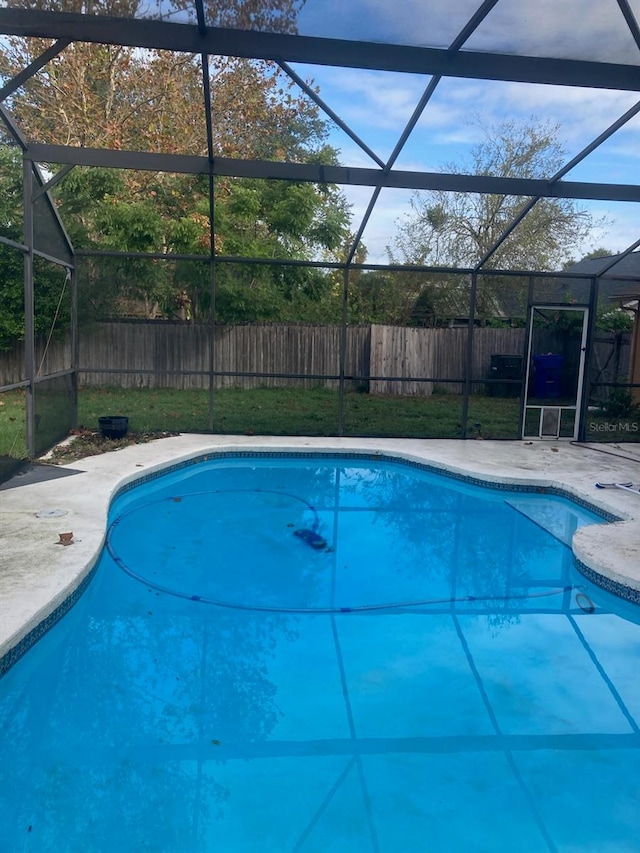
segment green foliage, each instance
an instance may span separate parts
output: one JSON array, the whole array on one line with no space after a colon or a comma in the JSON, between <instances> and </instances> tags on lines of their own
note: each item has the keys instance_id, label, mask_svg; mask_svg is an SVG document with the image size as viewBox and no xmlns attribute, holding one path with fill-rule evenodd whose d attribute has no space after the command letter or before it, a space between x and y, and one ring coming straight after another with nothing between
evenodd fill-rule
<instances>
[{"instance_id":1,"label":"green foliage","mask_svg":"<svg viewBox=\"0 0 640 853\"><path fill-rule=\"evenodd\" d=\"M536 328L545 329L551 332L567 333L580 332L583 326L584 316L582 311L578 311L558 309L546 312L537 308L535 319Z\"/></svg>"},{"instance_id":2,"label":"green foliage","mask_svg":"<svg viewBox=\"0 0 640 853\"><path fill-rule=\"evenodd\" d=\"M526 318L514 318L508 319L488 317L485 322L486 327L502 329L507 328L526 328Z\"/></svg>"},{"instance_id":3,"label":"green foliage","mask_svg":"<svg viewBox=\"0 0 640 853\"><path fill-rule=\"evenodd\" d=\"M347 230L349 216L347 207L341 194L334 188L320 189L313 184L245 179L228 179L219 182L216 198L215 227L220 236L219 254L235 256L308 259L314 252L334 252L339 248Z\"/></svg>"},{"instance_id":4,"label":"green foliage","mask_svg":"<svg viewBox=\"0 0 640 853\"><path fill-rule=\"evenodd\" d=\"M609 393L608 399L600 405L601 413L605 416L614 419L632 417L640 411L640 407L636 404L630 391L622 388L612 388Z\"/></svg>"},{"instance_id":5,"label":"green foliage","mask_svg":"<svg viewBox=\"0 0 640 853\"><path fill-rule=\"evenodd\" d=\"M611 257L617 253L614 252L606 248L602 247L598 247L585 255L581 260L589 260L607 257Z\"/></svg>"},{"instance_id":6,"label":"green foliage","mask_svg":"<svg viewBox=\"0 0 640 853\"><path fill-rule=\"evenodd\" d=\"M634 321L633 317L630 313L618 308L601 308L598 312L596 321L597 329L615 334L631 333Z\"/></svg>"},{"instance_id":7,"label":"green foliage","mask_svg":"<svg viewBox=\"0 0 640 853\"><path fill-rule=\"evenodd\" d=\"M128 196L122 173L74 169L72 183L63 182L57 192L61 208L73 221L73 235L77 245L129 252L172 252L205 256L209 251L208 186L201 177L156 175L138 187L135 197ZM275 259L305 259L338 250L346 232L349 212L340 193L336 189L286 182L243 179L221 179L216 182L215 226L217 255ZM81 307L84 318L117 316L123 298L158 308L166 316L173 316L177 310L193 320L206 316L210 307L209 263L156 261L112 258L85 262L81 293ZM216 264L216 317L222 322L246 322L251 320L304 319L322 314L319 304L331 289L331 282L318 270L251 265L242 270L236 265Z\"/></svg>"},{"instance_id":8,"label":"green foliage","mask_svg":"<svg viewBox=\"0 0 640 853\"><path fill-rule=\"evenodd\" d=\"M0 351L10 349L14 341L24 337L24 263L22 253L0 244L0 303L2 307L0 314Z\"/></svg>"},{"instance_id":9,"label":"green foliage","mask_svg":"<svg viewBox=\"0 0 640 853\"><path fill-rule=\"evenodd\" d=\"M418 274L377 271L370 271L350 276L348 296L348 320L353 323L385 323L403 325L408 325L413 307L420 293L422 277Z\"/></svg>"},{"instance_id":10,"label":"green foliage","mask_svg":"<svg viewBox=\"0 0 640 853\"><path fill-rule=\"evenodd\" d=\"M5 245L0 245L0 304L3 308L0 312L0 350L10 349L15 339L24 337L24 264L22 252ZM0 232L3 237L22 243L22 162L19 151L14 147L3 145L0 149Z\"/></svg>"},{"instance_id":11,"label":"green foliage","mask_svg":"<svg viewBox=\"0 0 640 853\"><path fill-rule=\"evenodd\" d=\"M76 167L67 175L54 191L54 197L59 208L71 241L76 248L97 248L98 244L97 239L99 235L94 223L105 200L125 193L125 184L121 172L102 168L89 169Z\"/></svg>"},{"instance_id":12,"label":"green foliage","mask_svg":"<svg viewBox=\"0 0 640 853\"><path fill-rule=\"evenodd\" d=\"M608 305L601 305L598 309L596 319L596 326L597 330L613 334L623 334L632 332L634 322L632 314L620 308L612 307ZM547 312L538 310L536 321L537 325L552 331L567 332L582 329L583 319L582 312L558 309ZM570 308L569 302L566 309Z\"/></svg>"},{"instance_id":13,"label":"green foliage","mask_svg":"<svg viewBox=\"0 0 640 853\"><path fill-rule=\"evenodd\" d=\"M120 198L109 200L100 210L96 219L96 225L102 235L102 248L120 250L125 246L127 251L142 252L153 252L160 245L163 235L163 221L159 211L146 201L126 201Z\"/></svg>"},{"instance_id":14,"label":"green foliage","mask_svg":"<svg viewBox=\"0 0 640 853\"><path fill-rule=\"evenodd\" d=\"M34 326L36 335L60 334L70 327L70 292L65 283L65 273L62 268L35 256L34 263ZM0 246L0 350L10 350L15 341L24 338L25 330L24 303L24 256L22 252L5 245ZM23 242L22 182L22 159L19 151L13 146L0 145L0 234L19 243Z\"/></svg>"},{"instance_id":15,"label":"green foliage","mask_svg":"<svg viewBox=\"0 0 640 853\"><path fill-rule=\"evenodd\" d=\"M22 179L22 162L19 150L15 146L5 145L0 145L0 232L3 236L21 243L23 226L22 207L23 200Z\"/></svg>"},{"instance_id":16,"label":"green foliage","mask_svg":"<svg viewBox=\"0 0 640 853\"><path fill-rule=\"evenodd\" d=\"M321 270L310 268L268 266L229 264L216 264L216 317L219 322L232 323L280 321L319 322L336 321L339 316L339 299L334 299L331 279Z\"/></svg>"},{"instance_id":17,"label":"green foliage","mask_svg":"<svg viewBox=\"0 0 640 853\"><path fill-rule=\"evenodd\" d=\"M352 322L368 322L419 327L431 327L445 325L452 319L468 317L470 306L470 292L469 277L465 275L404 271L374 271L360 274L350 281L349 298L349 317Z\"/></svg>"}]
</instances>

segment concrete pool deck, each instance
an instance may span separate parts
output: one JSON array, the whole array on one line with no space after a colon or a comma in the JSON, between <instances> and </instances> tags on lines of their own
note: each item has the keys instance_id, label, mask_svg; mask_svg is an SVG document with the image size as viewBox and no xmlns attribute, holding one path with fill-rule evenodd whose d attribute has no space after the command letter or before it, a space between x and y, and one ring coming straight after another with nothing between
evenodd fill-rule
<instances>
[{"instance_id":1,"label":"concrete pool deck","mask_svg":"<svg viewBox=\"0 0 640 853\"><path fill-rule=\"evenodd\" d=\"M103 544L110 501L118 486L164 467L210 452L263 451L380 453L429 464L447 471L496 482L560 488L624 521L581 528L574 537L573 550L578 560L612 587L618 584L633 592L633 597L640 602L640 444L575 446L567 442L513 442L392 439L221 436L183 434L84 459L58 468L67 475L35 483L14 478L0 493L0 660L19 647L39 626L48 627L45 621L72 595L95 565ZM621 483L633 481L635 492L615 488L599 490L594 483ZM73 546L58 545L60 532L74 532ZM64 515L51 514L50 510L64 510Z\"/></svg>"}]
</instances>

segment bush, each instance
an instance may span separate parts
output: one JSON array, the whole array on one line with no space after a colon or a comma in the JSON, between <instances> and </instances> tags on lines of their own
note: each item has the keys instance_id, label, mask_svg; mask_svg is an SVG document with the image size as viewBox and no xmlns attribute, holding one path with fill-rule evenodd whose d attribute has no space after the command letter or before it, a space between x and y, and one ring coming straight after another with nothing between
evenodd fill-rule
<instances>
[{"instance_id":1,"label":"bush","mask_svg":"<svg viewBox=\"0 0 640 853\"><path fill-rule=\"evenodd\" d=\"M604 415L611 418L622 418L631 417L637 412L640 407L634 403L633 398L630 392L621 388L615 388L610 391L608 400L601 405L601 410Z\"/></svg>"}]
</instances>

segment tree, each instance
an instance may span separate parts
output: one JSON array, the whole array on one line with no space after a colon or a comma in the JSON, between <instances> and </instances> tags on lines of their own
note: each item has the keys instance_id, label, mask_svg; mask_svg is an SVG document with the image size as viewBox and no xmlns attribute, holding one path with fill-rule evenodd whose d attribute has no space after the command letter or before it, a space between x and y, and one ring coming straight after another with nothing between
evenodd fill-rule
<instances>
[{"instance_id":1,"label":"tree","mask_svg":"<svg viewBox=\"0 0 640 853\"><path fill-rule=\"evenodd\" d=\"M200 57L92 44L72 43L11 98L11 108L26 137L52 143L204 155L207 151ZM71 236L77 247L136 252L172 252L207 254L210 246L207 178L138 172L115 172L75 168L53 192ZM301 94L273 63L219 57L210 59L214 152L219 156L336 163L337 153L326 145L327 130L314 103ZM216 252L286 259L335 258L350 216L343 195L334 187L225 178L216 181ZM168 316L179 306L195 319L208 311L208 267L204 264L167 264L109 259L108 265L94 261L85 263L85 305L100 315L114 307L118 287L128 297L137 295L145 304L158 304ZM276 318L306 295L309 300L317 299L323 284L317 272L278 272L261 265L240 287L236 276L219 275L220 318ZM268 28L293 33L301 0L249 0L231 4L205 3L209 20L223 26ZM12 76L47 47L45 40L8 38L0 57L0 71ZM142 14L139 0L94 0L91 11L129 16ZM160 17L189 5L181 0L156 7ZM59 6L66 11L77 11L87 5L73 0L61 0Z\"/></svg>"},{"instance_id":2,"label":"tree","mask_svg":"<svg viewBox=\"0 0 640 853\"><path fill-rule=\"evenodd\" d=\"M602 247L598 247L585 255L581 260L592 260L600 258L609 257L613 257L616 253L606 248Z\"/></svg>"},{"instance_id":3,"label":"tree","mask_svg":"<svg viewBox=\"0 0 640 853\"><path fill-rule=\"evenodd\" d=\"M400 224L394 246L389 249L390 257L408 263L454 266L474 266L487 253L529 200L528 197L435 191L424 194L415 193L411 201L411 211ZM444 172L537 179L550 179L566 161L558 136L559 127L533 118L525 123L506 121L485 129L485 138L472 148L470 161L443 165ZM594 224L592 216L574 201L566 199L540 199L516 230L491 256L490 267L507 269L548 270L558 269L579 243L587 237Z\"/></svg>"},{"instance_id":4,"label":"tree","mask_svg":"<svg viewBox=\"0 0 640 853\"><path fill-rule=\"evenodd\" d=\"M75 169L59 189L57 196L63 216L74 224L70 233L78 246L122 251L209 254L208 186L205 177L154 175L145 189L128 198L121 171ZM325 252L332 256L339 250L342 234L348 224L348 212L341 193L334 188L284 182L225 178L216 181L215 225L217 254L280 260L305 259ZM175 263L145 259L83 258L82 302L86 314L98 317L115 316L118 296L139 300L169 317L177 311L195 321L209 315L209 263L180 261ZM216 317L223 322L286 319L313 319L332 284L316 269L262 265L217 264L216 269Z\"/></svg>"},{"instance_id":5,"label":"tree","mask_svg":"<svg viewBox=\"0 0 640 853\"><path fill-rule=\"evenodd\" d=\"M398 231L393 244L387 251L391 262L427 266L474 267L492 251L487 267L495 269L551 270L560 268L573 251L588 235L596 223L591 215L571 199L539 199L515 230L493 251L495 244L531 200L527 197L456 192L435 191L426 193L415 192L411 199L411 211L398 224ZM517 178L548 179L558 172L565 160L564 152L558 138L558 126L532 119L526 122L506 121L483 129L484 139L472 148L469 160L442 166L444 172ZM426 281L416 296L416 303L428 309L419 311L430 325L450 317L455 305L468 302L468 285L461 287L460 277L440 276L439 280ZM481 322L508 313L524 312L524 294L514 294L512 285L503 277L484 274L480 282L476 296L476 316Z\"/></svg>"}]
</instances>

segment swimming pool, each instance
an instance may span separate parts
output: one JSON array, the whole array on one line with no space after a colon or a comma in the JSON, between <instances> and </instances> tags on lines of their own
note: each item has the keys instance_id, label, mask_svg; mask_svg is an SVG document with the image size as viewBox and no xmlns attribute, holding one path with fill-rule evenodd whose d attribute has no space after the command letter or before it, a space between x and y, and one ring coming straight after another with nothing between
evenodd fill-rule
<instances>
[{"instance_id":1,"label":"swimming pool","mask_svg":"<svg viewBox=\"0 0 640 853\"><path fill-rule=\"evenodd\" d=\"M559 496L478 486L411 466L358 458L287 458L274 456L218 459L180 469L123 492L112 507L107 550L87 591L71 611L0 682L2 784L0 790L4 850L348 851L636 850L639 833L640 686L636 674L640 648L639 608L614 602L575 571L568 543L575 527L602 520Z\"/></svg>"}]
</instances>

